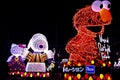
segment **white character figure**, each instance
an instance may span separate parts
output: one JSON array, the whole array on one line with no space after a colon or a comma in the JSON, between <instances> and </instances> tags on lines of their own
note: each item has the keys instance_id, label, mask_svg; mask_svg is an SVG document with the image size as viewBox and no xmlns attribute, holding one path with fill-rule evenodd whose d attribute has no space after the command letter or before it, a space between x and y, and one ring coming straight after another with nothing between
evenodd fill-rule
<instances>
[{"instance_id":1,"label":"white character figure","mask_svg":"<svg viewBox=\"0 0 120 80\"><path fill-rule=\"evenodd\" d=\"M27 50L28 50L28 51L25 51L30 53L26 53L25 54L25 55L28 60L28 65L26 67L26 71L37 72L35 71L40 72L45 72L46 69L42 69L44 68L40 69L40 67L41 65L43 67L44 64L45 66L45 60L51 60L49 59L54 60L55 51L54 53L52 50L48 50L48 42L46 37L44 37L46 36L40 33L37 33L33 35L28 44ZM33 67L33 63L34 65L35 68L35 65L38 66L40 66L38 67L36 68L38 69L33 68L35 69L33 70L30 68ZM30 50L29 49L32 49L34 51L32 52L29 51Z\"/></svg>"},{"instance_id":2,"label":"white character figure","mask_svg":"<svg viewBox=\"0 0 120 80\"><path fill-rule=\"evenodd\" d=\"M120 58L118 58L118 64L120 68Z\"/></svg>"},{"instance_id":3,"label":"white character figure","mask_svg":"<svg viewBox=\"0 0 120 80\"><path fill-rule=\"evenodd\" d=\"M18 44L12 43L10 51L12 55L7 59L8 65L10 68L10 70L14 71L18 71L16 70L20 71L24 71L25 69L24 59L23 55L22 55L26 46L25 44Z\"/></svg>"}]
</instances>

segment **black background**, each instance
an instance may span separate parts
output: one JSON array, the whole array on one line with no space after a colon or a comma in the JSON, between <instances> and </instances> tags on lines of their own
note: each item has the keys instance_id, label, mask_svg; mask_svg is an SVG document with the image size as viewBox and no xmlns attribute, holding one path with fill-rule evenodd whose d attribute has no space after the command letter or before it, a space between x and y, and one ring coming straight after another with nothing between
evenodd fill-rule
<instances>
[{"instance_id":1,"label":"black background","mask_svg":"<svg viewBox=\"0 0 120 80\"><path fill-rule=\"evenodd\" d=\"M58 0L54 1L50 0L39 0L39 2L27 1L21 1L13 2L15 1L4 2L0 2L0 36L1 34L0 41L0 67L1 65L0 72L1 76L5 77L7 74L8 69L7 68L6 62L7 58L11 55L9 50L12 42L17 44L22 43L27 45L29 41L33 34L37 33L41 33L45 35L47 37L49 45L49 49L56 48L57 52L59 52L63 55L62 58L66 58L69 56L68 55L65 51L65 46L68 40L74 36L75 36L76 32L76 31L73 27L72 23L72 19L73 15L77 12L77 9L79 9L85 6L85 5L89 5L95 0ZM120 3L115 0L111 1L112 6L111 7L111 11L113 19L111 25L107 26L104 34L105 34L110 38L110 42L112 47L111 49L114 53L118 48L119 50L119 46L120 36L119 38L120 30L120 24L119 26L120 20L119 4ZM114 59L114 55L112 55L112 59Z\"/></svg>"}]
</instances>

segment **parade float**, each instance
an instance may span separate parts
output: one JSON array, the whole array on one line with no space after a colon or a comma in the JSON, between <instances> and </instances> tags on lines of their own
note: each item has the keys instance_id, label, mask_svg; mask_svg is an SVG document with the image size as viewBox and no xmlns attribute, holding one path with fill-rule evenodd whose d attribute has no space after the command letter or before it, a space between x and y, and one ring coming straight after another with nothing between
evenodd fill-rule
<instances>
[{"instance_id":1,"label":"parade float","mask_svg":"<svg viewBox=\"0 0 120 80\"><path fill-rule=\"evenodd\" d=\"M111 4L108 0L102 0L104 1L97 0L93 2L92 5L88 5L78 10L73 17L73 27L77 30L77 34L67 42L65 49L68 54L69 54L69 58L67 62L64 62L63 66L64 80L112 80L111 71L111 64L110 55L111 51L109 42L109 38L104 38L103 36L106 25L110 25L112 20L112 16L110 12ZM96 31L97 28L100 28L101 30L97 32Z\"/></svg>"},{"instance_id":2,"label":"parade float","mask_svg":"<svg viewBox=\"0 0 120 80\"><path fill-rule=\"evenodd\" d=\"M48 49L48 43L47 39L44 34L39 33L37 33L33 35L29 42L27 46L22 44L12 44L11 49L11 51L10 49L12 55L8 58L7 63L8 61L8 66L10 70L9 71L9 75L14 76L25 77L23 78L30 77L46 78L50 77L50 71L51 73L54 67L55 67L55 63L54 59L55 51L49 50Z\"/></svg>"}]
</instances>

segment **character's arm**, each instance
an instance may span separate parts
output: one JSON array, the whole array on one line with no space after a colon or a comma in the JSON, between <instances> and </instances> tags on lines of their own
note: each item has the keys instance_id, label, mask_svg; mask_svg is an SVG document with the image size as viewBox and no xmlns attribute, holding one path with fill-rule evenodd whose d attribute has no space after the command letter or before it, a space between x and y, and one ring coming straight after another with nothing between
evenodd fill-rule
<instances>
[{"instance_id":1,"label":"character's arm","mask_svg":"<svg viewBox=\"0 0 120 80\"><path fill-rule=\"evenodd\" d=\"M14 55L11 55L7 60L7 62L10 62L12 59Z\"/></svg>"},{"instance_id":2,"label":"character's arm","mask_svg":"<svg viewBox=\"0 0 120 80\"><path fill-rule=\"evenodd\" d=\"M49 50L46 52L48 60L49 59L54 59L55 52L56 52L54 47L53 51L51 50Z\"/></svg>"},{"instance_id":3,"label":"character's arm","mask_svg":"<svg viewBox=\"0 0 120 80\"><path fill-rule=\"evenodd\" d=\"M55 66L54 56L56 52L54 47L52 52L52 50L49 50L46 52L48 61L49 67L48 65L47 71L52 71Z\"/></svg>"},{"instance_id":4,"label":"character's arm","mask_svg":"<svg viewBox=\"0 0 120 80\"><path fill-rule=\"evenodd\" d=\"M27 55L28 55L29 52L27 48L25 48L21 56L23 60L25 60Z\"/></svg>"}]
</instances>

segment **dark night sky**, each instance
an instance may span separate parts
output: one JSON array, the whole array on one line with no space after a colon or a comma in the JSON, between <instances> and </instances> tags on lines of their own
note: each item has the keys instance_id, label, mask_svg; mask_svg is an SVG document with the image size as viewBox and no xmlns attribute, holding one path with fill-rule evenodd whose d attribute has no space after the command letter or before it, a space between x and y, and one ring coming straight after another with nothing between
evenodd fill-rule
<instances>
[{"instance_id":1,"label":"dark night sky","mask_svg":"<svg viewBox=\"0 0 120 80\"><path fill-rule=\"evenodd\" d=\"M61 50L61 53L66 53L64 49L66 44L69 39L73 37L76 33L75 29L73 29L72 24L72 18L77 9L84 7L86 5L91 4L93 0L67 0L50 1L52 0L45 1L39 0L42 2L29 2L31 1L25 2L1 2L2 5L0 5L0 28L1 26L0 32L1 36L0 41L0 59L3 64L4 64L7 59L11 54L9 54L9 49L11 45L11 43L22 43L27 45L30 38L31 38L33 34L38 33L38 32L43 34L47 37L50 49L52 49L54 46L57 50ZM113 18L112 24L106 28L105 34L109 34L108 35L110 38L111 43L119 43L120 39L119 35L120 33L120 24L119 26L120 20L120 13L117 6L120 5L114 0L110 3L112 4L111 11Z\"/></svg>"}]
</instances>

